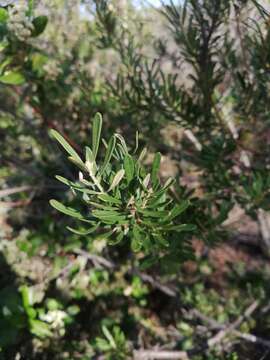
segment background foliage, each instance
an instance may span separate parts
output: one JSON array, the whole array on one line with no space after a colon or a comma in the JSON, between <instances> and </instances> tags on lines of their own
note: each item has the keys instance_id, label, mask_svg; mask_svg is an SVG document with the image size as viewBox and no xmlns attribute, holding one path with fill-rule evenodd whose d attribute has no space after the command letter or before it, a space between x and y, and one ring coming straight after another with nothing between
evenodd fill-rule
<instances>
[{"instance_id":1,"label":"background foliage","mask_svg":"<svg viewBox=\"0 0 270 360\"><path fill-rule=\"evenodd\" d=\"M208 0L161 3L158 8L122 0L71 1L44 0L34 1L3 2L0 8L0 185L0 269L0 359L141 359L143 350L181 352L193 359L266 359L269 355L269 262L270 240L269 197L270 182L269 159L269 6L261 1ZM62 152L55 139L63 147L69 158Z\"/></svg>"}]
</instances>

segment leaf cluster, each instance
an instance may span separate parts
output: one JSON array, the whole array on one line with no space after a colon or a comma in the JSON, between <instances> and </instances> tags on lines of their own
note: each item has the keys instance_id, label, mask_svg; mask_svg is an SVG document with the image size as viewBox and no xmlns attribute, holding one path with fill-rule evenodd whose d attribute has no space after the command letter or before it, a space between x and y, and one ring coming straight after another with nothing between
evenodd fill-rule
<instances>
[{"instance_id":1,"label":"leaf cluster","mask_svg":"<svg viewBox=\"0 0 270 360\"><path fill-rule=\"evenodd\" d=\"M105 154L102 160L98 157L101 140L102 118L98 113L93 120L92 133L92 147L85 147L85 159L83 160L64 138L61 134L52 129L51 133L67 152L69 156L69 160L79 168L78 181L74 182L60 176L55 176L58 180L70 187L76 196L81 198L86 207L85 214L73 208L66 206L55 200L50 201L51 205L61 212L85 223L89 226L82 231L71 228L68 229L76 234L87 235L94 232L98 233L99 237L108 239L108 244L115 245L126 239L130 240L132 250L136 252L141 251L146 255L151 255L153 261L158 261L159 256L169 253L176 239L179 244L182 233L184 240L186 232L193 234L195 226L191 224L182 223L181 216L189 206L187 199L175 204L168 194L169 190L174 183L174 179L168 179L163 185L160 181L158 174L161 158L160 152L155 155L150 172L146 170L142 162L147 150L143 149L137 156L138 144L138 135L136 142L136 147L133 152L129 151L124 138L119 134L114 134L107 142L102 139L105 150Z\"/></svg>"},{"instance_id":2,"label":"leaf cluster","mask_svg":"<svg viewBox=\"0 0 270 360\"><path fill-rule=\"evenodd\" d=\"M14 6L11 4L5 7L0 6L0 77L0 83L11 85L21 85L26 82L27 72L27 58L33 49L32 46L22 39L18 38L9 25L9 22L13 20L9 14L8 9ZM28 7L25 12L24 16L31 25L32 29L29 38L33 39L42 34L45 30L48 22L48 19L46 15L34 16L33 5L31 1L28 2Z\"/></svg>"}]
</instances>

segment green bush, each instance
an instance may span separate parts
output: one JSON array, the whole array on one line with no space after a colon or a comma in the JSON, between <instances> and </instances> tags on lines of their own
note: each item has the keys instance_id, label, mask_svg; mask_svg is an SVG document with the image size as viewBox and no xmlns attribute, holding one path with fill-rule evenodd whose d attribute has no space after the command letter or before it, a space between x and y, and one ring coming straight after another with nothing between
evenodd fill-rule
<instances>
[{"instance_id":1,"label":"green bush","mask_svg":"<svg viewBox=\"0 0 270 360\"><path fill-rule=\"evenodd\" d=\"M261 252L268 257L270 248L269 203L270 185L269 166L269 14L260 1L206 0L167 1L157 9L135 5L130 1L102 0L84 1L17 1L0 4L0 185L0 249L3 254L0 264L0 359L86 359L103 357L109 359L130 359L141 349L184 351L194 359L231 359L264 358L269 330L268 282L269 268ZM232 236L231 219L232 209L245 214L246 221L259 229L260 250L247 243L244 248ZM241 324L212 348L210 340L237 321ZM55 139L68 155L68 162L57 147ZM247 343L251 331L259 340Z\"/></svg>"}]
</instances>

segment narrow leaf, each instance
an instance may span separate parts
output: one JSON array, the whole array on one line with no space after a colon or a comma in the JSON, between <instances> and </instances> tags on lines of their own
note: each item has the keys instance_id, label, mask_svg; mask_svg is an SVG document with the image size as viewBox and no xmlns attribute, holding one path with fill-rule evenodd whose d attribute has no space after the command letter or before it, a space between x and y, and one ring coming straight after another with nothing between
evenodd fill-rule
<instances>
[{"instance_id":1,"label":"narrow leaf","mask_svg":"<svg viewBox=\"0 0 270 360\"><path fill-rule=\"evenodd\" d=\"M69 158L68 156L68 160L78 167L80 169L86 172L88 171L87 167L86 166L82 161L83 160L79 160L76 158L75 160L75 158L70 156Z\"/></svg>"},{"instance_id":2,"label":"narrow leaf","mask_svg":"<svg viewBox=\"0 0 270 360\"><path fill-rule=\"evenodd\" d=\"M74 189L84 189L83 187L78 184L67 179L59 175L57 175L55 176L57 180L70 187Z\"/></svg>"},{"instance_id":3,"label":"narrow leaf","mask_svg":"<svg viewBox=\"0 0 270 360\"><path fill-rule=\"evenodd\" d=\"M124 238L124 234L122 231L115 237L117 238L111 238L108 242L109 245L116 245L120 243L123 239Z\"/></svg>"},{"instance_id":4,"label":"narrow leaf","mask_svg":"<svg viewBox=\"0 0 270 360\"><path fill-rule=\"evenodd\" d=\"M155 211L140 209L138 207L138 212L142 213L145 217L164 218L162 217L164 217L169 214L168 213L167 211Z\"/></svg>"},{"instance_id":5,"label":"narrow leaf","mask_svg":"<svg viewBox=\"0 0 270 360\"><path fill-rule=\"evenodd\" d=\"M131 247L134 252L137 252L141 250L142 245L143 241L141 231L140 233L140 229L136 224L133 228L133 237L131 243Z\"/></svg>"},{"instance_id":6,"label":"narrow leaf","mask_svg":"<svg viewBox=\"0 0 270 360\"><path fill-rule=\"evenodd\" d=\"M94 175L96 174L98 169L97 170L97 166L92 150L88 147L86 145L85 152L86 150L86 154L85 156L86 160L85 165L89 173L89 174Z\"/></svg>"},{"instance_id":7,"label":"narrow leaf","mask_svg":"<svg viewBox=\"0 0 270 360\"><path fill-rule=\"evenodd\" d=\"M140 154L138 160L138 162L142 162L142 161L144 158L147 152L147 148L143 148L143 149Z\"/></svg>"},{"instance_id":8,"label":"narrow leaf","mask_svg":"<svg viewBox=\"0 0 270 360\"><path fill-rule=\"evenodd\" d=\"M94 159L96 158L98 151L100 140L102 125L102 115L99 113L97 113L94 118L93 122L92 137L92 148Z\"/></svg>"},{"instance_id":9,"label":"narrow leaf","mask_svg":"<svg viewBox=\"0 0 270 360\"><path fill-rule=\"evenodd\" d=\"M65 178L61 176L57 175L56 178L59 181L70 187L70 188L80 192L82 192L86 194L94 195L98 195L101 193L93 190L91 190L81 186L80 185Z\"/></svg>"},{"instance_id":10,"label":"narrow leaf","mask_svg":"<svg viewBox=\"0 0 270 360\"><path fill-rule=\"evenodd\" d=\"M122 135L119 134L115 134L115 137L120 141L122 150L124 154L127 154L128 152L128 150L125 140Z\"/></svg>"},{"instance_id":11,"label":"narrow leaf","mask_svg":"<svg viewBox=\"0 0 270 360\"><path fill-rule=\"evenodd\" d=\"M166 193L167 190L175 183L175 179L169 178L164 185L163 188L153 194L154 197L159 196L165 193Z\"/></svg>"},{"instance_id":12,"label":"narrow leaf","mask_svg":"<svg viewBox=\"0 0 270 360\"><path fill-rule=\"evenodd\" d=\"M107 146L106 152L104 160L102 167L100 171L100 175L102 175L106 169L106 168L110 161L114 151L116 143L116 137L114 136L112 136L109 141L108 145Z\"/></svg>"},{"instance_id":13,"label":"narrow leaf","mask_svg":"<svg viewBox=\"0 0 270 360\"><path fill-rule=\"evenodd\" d=\"M159 258L157 257L147 256L149 257L145 257L140 264L140 266L139 266L141 270L145 270L149 268L155 264L159 261Z\"/></svg>"},{"instance_id":14,"label":"narrow leaf","mask_svg":"<svg viewBox=\"0 0 270 360\"><path fill-rule=\"evenodd\" d=\"M88 147L86 145L86 161L93 162L95 160L94 157L92 150Z\"/></svg>"},{"instance_id":15,"label":"narrow leaf","mask_svg":"<svg viewBox=\"0 0 270 360\"><path fill-rule=\"evenodd\" d=\"M134 173L134 162L132 156L131 156L128 154L127 154L124 159L124 167L126 175L128 182L129 182L133 179Z\"/></svg>"},{"instance_id":16,"label":"narrow leaf","mask_svg":"<svg viewBox=\"0 0 270 360\"><path fill-rule=\"evenodd\" d=\"M95 217L102 218L110 218L114 219L119 218L125 218L125 216L121 215L116 211L112 210L93 210L92 213Z\"/></svg>"},{"instance_id":17,"label":"narrow leaf","mask_svg":"<svg viewBox=\"0 0 270 360\"><path fill-rule=\"evenodd\" d=\"M134 154L137 152L139 144L139 135L138 131L136 131L135 142L135 147L133 153Z\"/></svg>"},{"instance_id":18,"label":"narrow leaf","mask_svg":"<svg viewBox=\"0 0 270 360\"><path fill-rule=\"evenodd\" d=\"M110 191L114 189L120 182L124 176L125 175L125 171L126 170L122 169L120 170L116 173L116 174L108 191Z\"/></svg>"},{"instance_id":19,"label":"narrow leaf","mask_svg":"<svg viewBox=\"0 0 270 360\"><path fill-rule=\"evenodd\" d=\"M105 233L101 234L96 237L96 239L106 239L110 237L114 232L114 230L110 230L112 231L109 231Z\"/></svg>"},{"instance_id":20,"label":"narrow leaf","mask_svg":"<svg viewBox=\"0 0 270 360\"><path fill-rule=\"evenodd\" d=\"M85 219L84 218L81 213L77 210L73 208L69 207L67 207L58 201L53 199L54 200L50 200L50 205L53 207L57 210L67 215L81 220L81 219Z\"/></svg>"},{"instance_id":21,"label":"narrow leaf","mask_svg":"<svg viewBox=\"0 0 270 360\"><path fill-rule=\"evenodd\" d=\"M98 196L99 199L105 202L108 202L121 205L122 204L121 200L106 194L102 194Z\"/></svg>"},{"instance_id":22,"label":"narrow leaf","mask_svg":"<svg viewBox=\"0 0 270 360\"><path fill-rule=\"evenodd\" d=\"M85 236L90 234L96 231L97 229L100 225L100 223L98 223L98 224L91 228L92 229L84 230L77 230L70 227L67 227L68 230L78 235L80 235Z\"/></svg>"},{"instance_id":23,"label":"narrow leaf","mask_svg":"<svg viewBox=\"0 0 270 360\"><path fill-rule=\"evenodd\" d=\"M178 216L182 213L187 209L189 205L189 201L182 201L182 203L178 205L174 206L174 207L171 211L169 215L166 219L163 219L166 221L171 220Z\"/></svg>"},{"instance_id":24,"label":"narrow leaf","mask_svg":"<svg viewBox=\"0 0 270 360\"><path fill-rule=\"evenodd\" d=\"M102 325L102 330L105 336L109 342L112 348L115 349L117 348L117 346L113 337L105 325L103 327Z\"/></svg>"},{"instance_id":25,"label":"narrow leaf","mask_svg":"<svg viewBox=\"0 0 270 360\"><path fill-rule=\"evenodd\" d=\"M163 227L162 228L167 231L186 232L193 231L197 230L196 229L196 225L190 224L182 224L178 225L167 225Z\"/></svg>"},{"instance_id":26,"label":"narrow leaf","mask_svg":"<svg viewBox=\"0 0 270 360\"><path fill-rule=\"evenodd\" d=\"M78 154L65 139L60 133L53 129L51 130L50 131L51 135L56 139L65 150L69 153L71 157L78 161L78 162L83 163L79 155Z\"/></svg>"},{"instance_id":27,"label":"narrow leaf","mask_svg":"<svg viewBox=\"0 0 270 360\"><path fill-rule=\"evenodd\" d=\"M156 183L158 179L157 177L160 166L161 159L161 155L160 153L156 153L154 159L152 166L151 177L151 179L154 185Z\"/></svg>"},{"instance_id":28,"label":"narrow leaf","mask_svg":"<svg viewBox=\"0 0 270 360\"><path fill-rule=\"evenodd\" d=\"M147 174L142 183L142 184L145 189L146 191L147 189L147 188L150 182L151 175L149 174Z\"/></svg>"},{"instance_id":29,"label":"narrow leaf","mask_svg":"<svg viewBox=\"0 0 270 360\"><path fill-rule=\"evenodd\" d=\"M108 211L118 211L118 208L111 206L106 205L97 203L92 201L87 201L88 204L92 205L98 209L100 209Z\"/></svg>"}]
</instances>

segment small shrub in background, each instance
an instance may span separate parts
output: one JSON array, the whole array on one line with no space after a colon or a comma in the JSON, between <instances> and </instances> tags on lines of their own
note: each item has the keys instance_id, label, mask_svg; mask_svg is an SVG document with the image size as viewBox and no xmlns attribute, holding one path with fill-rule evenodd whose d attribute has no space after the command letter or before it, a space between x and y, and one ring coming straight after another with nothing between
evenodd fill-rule
<instances>
[{"instance_id":1,"label":"small shrub in background","mask_svg":"<svg viewBox=\"0 0 270 360\"><path fill-rule=\"evenodd\" d=\"M1 143L0 198L1 271L0 332L0 358L55 359L104 357L110 359L132 358L137 350L191 351L195 359L219 359L264 358L268 329L269 268L261 253L237 247L226 222L234 210L242 210L259 224L261 248L269 254L269 108L268 104L269 70L269 13L258 1L214 0L167 2L156 11L148 7L142 10L128 1L45 1L9 1L0 6L0 139ZM225 336L213 347L208 346L210 340L235 321L240 321L239 331ZM55 138L67 153L69 162L65 160L55 144ZM258 335L259 342L248 345L249 332ZM164 174L164 165L175 164L174 174ZM51 197L51 204L60 214L47 205Z\"/></svg>"}]
</instances>

